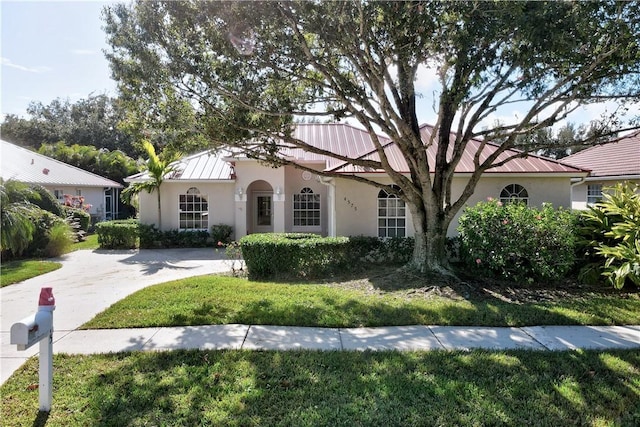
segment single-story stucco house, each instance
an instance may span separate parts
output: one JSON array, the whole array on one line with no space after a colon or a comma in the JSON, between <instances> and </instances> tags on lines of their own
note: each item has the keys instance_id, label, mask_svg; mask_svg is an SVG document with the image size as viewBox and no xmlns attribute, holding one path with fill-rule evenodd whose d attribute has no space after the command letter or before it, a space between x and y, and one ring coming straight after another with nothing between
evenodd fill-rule
<instances>
[{"instance_id":1,"label":"single-story stucco house","mask_svg":"<svg viewBox=\"0 0 640 427\"><path fill-rule=\"evenodd\" d=\"M88 211L94 221L100 221L118 218L118 205L119 191L123 186L116 182L51 158L0 139L0 175L3 180L13 180L31 184L41 185L53 194L59 202L81 207Z\"/></svg>"},{"instance_id":2,"label":"single-story stucco house","mask_svg":"<svg viewBox=\"0 0 640 427\"><path fill-rule=\"evenodd\" d=\"M623 182L630 182L640 185L640 131L619 138L610 142L583 150L562 159L562 162L590 171L589 176L578 180L572 185L572 209L585 209L590 205L597 203L602 197L602 188L610 187Z\"/></svg>"},{"instance_id":3,"label":"single-story stucco house","mask_svg":"<svg viewBox=\"0 0 640 427\"><path fill-rule=\"evenodd\" d=\"M250 233L265 232L309 232L332 236L366 235L384 237L414 235L410 212L397 197L373 186L342 178L351 173L389 184L391 180L384 171L364 169L321 155L293 149L283 154L315 170L337 173L335 177L328 178L289 166L274 168L243 156L236 156L231 152L203 152L185 157L175 163L176 171L165 178L161 188L162 229L205 230L216 224L232 225L236 239ZM524 158L516 158L484 174L468 204L473 205L490 197L498 199L521 199L534 207L548 201L557 207L571 208L571 180L587 177L587 171L550 159L530 155ZM293 136L313 145L353 158L377 158L370 134L349 124L297 124ZM453 182L453 198L460 194L472 171L474 154L483 145L478 141L472 141L456 172ZM157 195L141 192L139 202L139 218L142 223L158 225ZM408 167L395 145L388 140L387 154L395 170L408 174ZM127 178L128 183L148 180L148 175L144 172ZM420 128L424 141L428 140L433 127L425 125ZM450 226L449 235L456 235L457 217ZM484 144L483 155L495 149L496 145ZM435 155L435 147L431 147L428 152L432 160ZM508 152L498 159L506 158L514 152Z\"/></svg>"}]
</instances>

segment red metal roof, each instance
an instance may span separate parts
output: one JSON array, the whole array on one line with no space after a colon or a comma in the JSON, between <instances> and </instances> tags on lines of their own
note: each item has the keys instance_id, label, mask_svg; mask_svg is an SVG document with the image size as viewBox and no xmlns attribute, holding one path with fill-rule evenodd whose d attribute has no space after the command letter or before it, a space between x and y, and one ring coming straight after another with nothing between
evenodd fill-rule
<instances>
[{"instance_id":1,"label":"red metal roof","mask_svg":"<svg viewBox=\"0 0 640 427\"><path fill-rule=\"evenodd\" d=\"M582 175L585 171L552 159L529 154L525 157L520 157L509 160L503 165L489 169L484 173L565 173ZM456 173L471 173L475 170L474 157L480 150L480 158L481 162L497 150L498 145L489 142L484 144L478 140L471 140L468 144L466 150L456 168ZM399 172L409 172L409 168L399 149L392 142L384 149L392 167ZM357 173L366 172L361 168L343 162L333 168L333 171L343 173ZM423 125L420 130L423 142L428 143L433 131L433 126ZM437 149L436 142L427 148L427 156L430 164L434 166ZM508 150L498 156L496 163L506 160L521 153L516 150ZM359 158L366 160L379 160L379 155L374 151L372 143L371 149ZM455 134L451 134L452 143L455 138Z\"/></svg>"},{"instance_id":2,"label":"red metal roof","mask_svg":"<svg viewBox=\"0 0 640 427\"><path fill-rule=\"evenodd\" d=\"M338 123L329 124L298 124L294 130L293 137L317 148L352 159L379 160L372 137L368 132L348 124ZM176 163L177 171L170 179L175 180L231 180L232 169L227 160L235 155L230 152L213 153L206 151L182 159ZM586 171L554 160L533 155L522 158L513 158L503 165L490 169L486 173L565 173L574 176L585 175ZM383 170L368 170L325 155L305 151L299 148L291 148L281 150L281 155L303 162L324 162L326 171L341 173L384 173ZM473 157L482 148L480 159L485 159L499 147L495 144L472 140L457 167L456 173L470 173L474 171ZM399 172L408 173L409 168L398 147L386 136L377 135L393 168ZM423 124L421 131L423 141L428 142L434 127ZM435 164L436 146L434 144L427 149L427 155L431 165ZM518 154L516 150L509 150L499 156L497 162ZM129 177L127 181L136 181L149 179L144 171L143 173ZM238 158L245 156L237 154ZM456 138L452 133L451 138Z\"/></svg>"},{"instance_id":3,"label":"red metal roof","mask_svg":"<svg viewBox=\"0 0 640 427\"><path fill-rule=\"evenodd\" d=\"M622 137L614 141L601 145L591 147L562 159L565 162L574 166L591 170L591 176L595 176L608 177L617 176L640 175L640 131L636 133Z\"/></svg>"}]
</instances>

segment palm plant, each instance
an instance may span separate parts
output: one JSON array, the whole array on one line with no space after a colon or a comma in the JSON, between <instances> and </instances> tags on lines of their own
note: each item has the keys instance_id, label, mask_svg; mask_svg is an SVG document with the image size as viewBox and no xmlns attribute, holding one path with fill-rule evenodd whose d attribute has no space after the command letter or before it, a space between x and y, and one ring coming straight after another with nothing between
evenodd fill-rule
<instances>
[{"instance_id":1,"label":"palm plant","mask_svg":"<svg viewBox=\"0 0 640 427\"><path fill-rule=\"evenodd\" d=\"M143 148L148 158L143 169L148 172L149 179L147 181L132 183L121 193L122 200L126 203L131 204L132 198L144 190L150 194L155 191L157 195L158 221L158 228L162 228L161 199L160 187L166 177L176 170L176 165L172 164L179 156L178 152L172 155L158 155L155 150L154 146L147 140L143 140L142 143Z\"/></svg>"},{"instance_id":2,"label":"palm plant","mask_svg":"<svg viewBox=\"0 0 640 427\"><path fill-rule=\"evenodd\" d=\"M29 199L38 199L38 194L27 185L18 181L10 180L4 181L0 177L0 251L10 250L13 255L20 255L29 245L33 238L35 229L32 219L33 214L40 209L35 205L29 202Z\"/></svg>"}]
</instances>

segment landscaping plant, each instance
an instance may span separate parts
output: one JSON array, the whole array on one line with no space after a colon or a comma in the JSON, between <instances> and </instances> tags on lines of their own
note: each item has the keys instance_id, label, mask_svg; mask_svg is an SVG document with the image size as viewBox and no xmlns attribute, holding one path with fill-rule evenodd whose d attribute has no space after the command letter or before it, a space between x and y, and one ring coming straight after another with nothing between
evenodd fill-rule
<instances>
[{"instance_id":1,"label":"landscaping plant","mask_svg":"<svg viewBox=\"0 0 640 427\"><path fill-rule=\"evenodd\" d=\"M580 231L585 249L586 258L593 260L581 270L581 278L587 280L589 271L595 271L605 277L609 283L619 290L627 283L640 287L640 197L638 185L618 183L615 187L607 188L603 191L603 200L581 214L582 225Z\"/></svg>"},{"instance_id":2,"label":"landscaping plant","mask_svg":"<svg viewBox=\"0 0 640 427\"><path fill-rule=\"evenodd\" d=\"M472 271L486 277L496 277L530 283L536 280L545 281L553 281L564 277L573 267L575 259L575 231L576 217L571 212L561 209L555 209L549 204L544 204L540 209L529 207L523 203L508 203L504 204L497 200L489 199L465 210L459 221L460 247L461 261Z\"/></svg>"}]
</instances>

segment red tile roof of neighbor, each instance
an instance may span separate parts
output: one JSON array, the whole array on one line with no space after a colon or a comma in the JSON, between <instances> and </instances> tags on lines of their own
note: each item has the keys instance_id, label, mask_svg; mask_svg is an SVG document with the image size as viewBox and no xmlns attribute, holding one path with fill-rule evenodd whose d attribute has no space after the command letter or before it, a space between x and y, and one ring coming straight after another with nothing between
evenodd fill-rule
<instances>
[{"instance_id":1,"label":"red tile roof of neighbor","mask_svg":"<svg viewBox=\"0 0 640 427\"><path fill-rule=\"evenodd\" d=\"M580 168L591 170L591 176L609 177L616 176L640 175L640 131L635 133L622 137L614 141L597 146L591 147L562 159L562 161Z\"/></svg>"}]
</instances>

